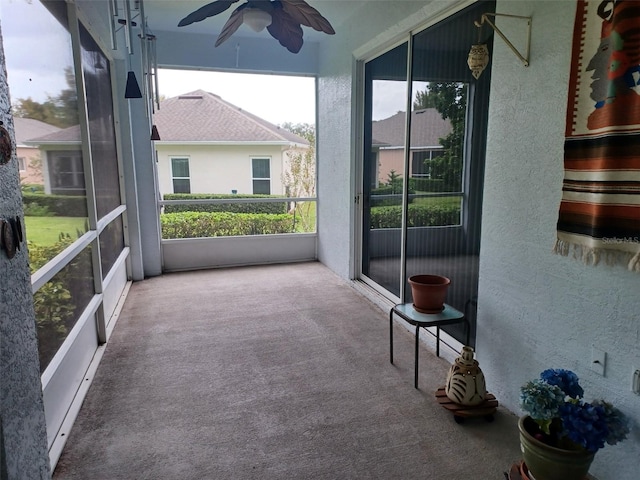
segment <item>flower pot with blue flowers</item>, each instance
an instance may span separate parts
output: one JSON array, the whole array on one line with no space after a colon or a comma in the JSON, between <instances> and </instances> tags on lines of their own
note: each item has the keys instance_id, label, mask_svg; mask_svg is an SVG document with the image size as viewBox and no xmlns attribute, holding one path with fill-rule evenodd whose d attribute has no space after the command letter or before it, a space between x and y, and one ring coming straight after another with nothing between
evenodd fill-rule
<instances>
[{"instance_id":1,"label":"flower pot with blue flowers","mask_svg":"<svg viewBox=\"0 0 640 480\"><path fill-rule=\"evenodd\" d=\"M598 400L588 403L583 398L584 392L575 373L562 369L548 369L541 373L540 378L526 383L521 389L521 408L528 414L519 420L520 439L524 462L529 477L533 480L582 480L586 478L596 452L607 444L613 445L625 439L629 432L629 422L625 415L611 404L603 400Z\"/></svg>"}]
</instances>

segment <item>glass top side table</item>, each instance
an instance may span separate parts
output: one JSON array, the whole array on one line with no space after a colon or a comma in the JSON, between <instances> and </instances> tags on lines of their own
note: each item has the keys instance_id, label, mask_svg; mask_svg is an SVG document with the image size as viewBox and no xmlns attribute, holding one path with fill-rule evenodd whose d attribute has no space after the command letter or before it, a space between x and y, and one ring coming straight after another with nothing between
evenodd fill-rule
<instances>
[{"instance_id":1,"label":"glass top side table","mask_svg":"<svg viewBox=\"0 0 640 480\"><path fill-rule=\"evenodd\" d=\"M466 331L466 343L468 346L470 339L470 325L464 314L446 303L442 312L430 314L421 313L415 310L412 303L398 304L391 308L389 315L390 329L390 361L393 365L393 318L394 314L416 327L415 332L414 376L414 387L418 389L419 330L419 328L436 327L436 355L439 356L440 346L440 326L464 323Z\"/></svg>"}]
</instances>

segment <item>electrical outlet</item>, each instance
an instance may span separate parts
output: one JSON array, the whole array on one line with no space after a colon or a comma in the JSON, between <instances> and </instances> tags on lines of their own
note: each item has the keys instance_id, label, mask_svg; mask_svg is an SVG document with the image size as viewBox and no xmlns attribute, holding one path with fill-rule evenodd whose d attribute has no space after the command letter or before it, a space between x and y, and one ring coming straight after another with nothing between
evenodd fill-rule
<instances>
[{"instance_id":1,"label":"electrical outlet","mask_svg":"<svg viewBox=\"0 0 640 480\"><path fill-rule=\"evenodd\" d=\"M605 375L606 359L606 352L603 351L595 347L592 347L591 364L590 366L591 370L598 374L603 376Z\"/></svg>"},{"instance_id":2,"label":"electrical outlet","mask_svg":"<svg viewBox=\"0 0 640 480\"><path fill-rule=\"evenodd\" d=\"M632 376L631 389L635 394L640 395L640 368L636 368L634 367L632 371Z\"/></svg>"}]
</instances>

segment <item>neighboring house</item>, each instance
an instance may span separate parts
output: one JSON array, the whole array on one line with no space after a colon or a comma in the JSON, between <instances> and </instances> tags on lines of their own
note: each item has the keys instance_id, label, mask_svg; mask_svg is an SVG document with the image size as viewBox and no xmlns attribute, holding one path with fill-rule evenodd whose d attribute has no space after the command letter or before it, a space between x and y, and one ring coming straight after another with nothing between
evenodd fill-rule
<instances>
[{"instance_id":1,"label":"neighboring house","mask_svg":"<svg viewBox=\"0 0 640 480\"><path fill-rule=\"evenodd\" d=\"M162 139L155 141L158 178L160 193L202 193L285 194L282 182L282 174L286 170L289 153L310 147L305 139L232 105L213 94L200 90L162 101L153 119ZM39 148L42 161L42 181L46 193L72 195L85 193L80 130L79 125L63 129L56 129L51 133L27 140L26 144L34 151Z\"/></svg>"},{"instance_id":2,"label":"neighboring house","mask_svg":"<svg viewBox=\"0 0 640 480\"><path fill-rule=\"evenodd\" d=\"M441 114L434 108L414 110L411 117L411 135L412 143L410 151L410 178L430 178L429 165L428 161L442 155L443 149L439 139L447 136L452 130L449 120L443 119ZM371 155L378 155L378 182L382 184L387 182L389 173L393 170L401 176L404 170L404 146L406 139L406 119L405 112L399 112L389 118L372 122L372 135L375 140L373 144L375 148Z\"/></svg>"},{"instance_id":3,"label":"neighboring house","mask_svg":"<svg viewBox=\"0 0 640 480\"><path fill-rule=\"evenodd\" d=\"M25 143L30 139L47 135L61 130L60 128L37 120L26 118L14 117L14 123L16 142L16 154L19 165L20 179L21 183L26 184L35 184L40 185L44 184L43 171L43 160L40 152L37 146Z\"/></svg>"},{"instance_id":4,"label":"neighboring house","mask_svg":"<svg viewBox=\"0 0 640 480\"><path fill-rule=\"evenodd\" d=\"M84 195L85 191L83 167L81 145L82 147L80 126L76 125L64 129L60 129L50 134L30 139L26 143L31 146L39 148L42 161L42 171L45 193L50 194L77 195Z\"/></svg>"},{"instance_id":5,"label":"neighboring house","mask_svg":"<svg viewBox=\"0 0 640 480\"><path fill-rule=\"evenodd\" d=\"M287 167L288 154L293 150L309 148L308 141L225 101L217 95L201 90L192 92L162 101L153 119L162 140L155 141L157 156L157 170L160 193L273 194L285 194L281 176Z\"/></svg>"}]
</instances>

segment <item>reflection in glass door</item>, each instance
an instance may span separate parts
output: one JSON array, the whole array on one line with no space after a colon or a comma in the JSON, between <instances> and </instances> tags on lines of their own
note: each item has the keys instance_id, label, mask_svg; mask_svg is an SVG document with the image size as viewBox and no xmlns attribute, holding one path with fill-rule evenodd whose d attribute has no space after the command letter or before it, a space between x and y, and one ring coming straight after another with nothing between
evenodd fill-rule
<instances>
[{"instance_id":1,"label":"reflection in glass door","mask_svg":"<svg viewBox=\"0 0 640 480\"><path fill-rule=\"evenodd\" d=\"M408 44L404 43L365 65L365 117L367 121L365 131L365 155L363 161L363 175L362 274L396 296L400 297L402 260L401 254L402 248L402 205L404 196L406 111L407 103L407 58Z\"/></svg>"},{"instance_id":2,"label":"reflection in glass door","mask_svg":"<svg viewBox=\"0 0 640 480\"><path fill-rule=\"evenodd\" d=\"M475 343L475 327L482 192L490 68L477 80L473 78L466 62L470 44L477 43L476 33L468 28L475 18L494 7L493 2L480 2L429 28L411 36L410 43L405 43L365 64L365 124L363 169L362 248L362 278L387 292L390 299L411 302L411 294L407 279L416 274L439 274L452 279L446 302L466 314L472 326L471 343ZM457 339L464 339L464 327L453 326L445 330Z\"/></svg>"}]
</instances>

